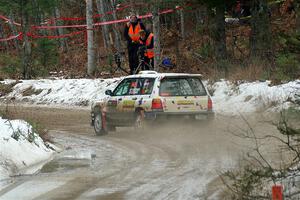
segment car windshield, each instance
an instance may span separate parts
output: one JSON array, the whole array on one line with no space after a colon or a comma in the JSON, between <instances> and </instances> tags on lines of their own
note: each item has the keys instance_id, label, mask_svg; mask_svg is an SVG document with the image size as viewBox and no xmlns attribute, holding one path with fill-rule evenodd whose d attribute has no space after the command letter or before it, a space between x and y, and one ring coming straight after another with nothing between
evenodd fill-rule
<instances>
[{"instance_id":1,"label":"car windshield","mask_svg":"<svg viewBox=\"0 0 300 200\"><path fill-rule=\"evenodd\" d=\"M130 78L128 79L124 79L117 87L114 91L113 94L113 96L117 96L136 95L148 95L152 93L152 91L154 83L155 78Z\"/></svg>"},{"instance_id":2,"label":"car windshield","mask_svg":"<svg viewBox=\"0 0 300 200\"><path fill-rule=\"evenodd\" d=\"M203 96L207 95L206 91L200 79L196 77L167 77L162 80L160 86L160 96Z\"/></svg>"}]
</instances>

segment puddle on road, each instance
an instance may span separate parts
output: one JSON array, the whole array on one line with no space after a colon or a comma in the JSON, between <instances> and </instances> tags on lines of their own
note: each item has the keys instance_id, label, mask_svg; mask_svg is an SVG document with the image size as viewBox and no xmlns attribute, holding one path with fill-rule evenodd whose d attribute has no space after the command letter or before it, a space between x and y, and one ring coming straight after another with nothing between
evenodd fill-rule
<instances>
[{"instance_id":1,"label":"puddle on road","mask_svg":"<svg viewBox=\"0 0 300 200\"><path fill-rule=\"evenodd\" d=\"M91 160L87 159L73 159L65 158L61 158L59 159L53 160L50 162L44 165L42 169L41 168L40 173L51 173L60 171L69 171L81 168L87 168L91 166Z\"/></svg>"}]
</instances>

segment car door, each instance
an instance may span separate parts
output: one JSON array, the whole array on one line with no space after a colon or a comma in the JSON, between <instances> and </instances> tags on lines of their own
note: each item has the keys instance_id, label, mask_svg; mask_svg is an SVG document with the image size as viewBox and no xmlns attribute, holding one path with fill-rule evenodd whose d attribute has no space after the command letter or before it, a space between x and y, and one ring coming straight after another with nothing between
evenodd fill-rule
<instances>
[{"instance_id":1,"label":"car door","mask_svg":"<svg viewBox=\"0 0 300 200\"><path fill-rule=\"evenodd\" d=\"M207 109L207 105L208 97L205 89L201 81L198 77L166 77L161 80L160 87L160 95L163 100L164 112L182 113L186 113L206 111Z\"/></svg>"},{"instance_id":2,"label":"car door","mask_svg":"<svg viewBox=\"0 0 300 200\"><path fill-rule=\"evenodd\" d=\"M108 117L113 120L128 121L132 121L135 117L135 112L137 107L142 107L147 104L145 104L145 100L147 95L151 94L154 81L154 79L144 78L126 78L117 86L107 104Z\"/></svg>"}]
</instances>

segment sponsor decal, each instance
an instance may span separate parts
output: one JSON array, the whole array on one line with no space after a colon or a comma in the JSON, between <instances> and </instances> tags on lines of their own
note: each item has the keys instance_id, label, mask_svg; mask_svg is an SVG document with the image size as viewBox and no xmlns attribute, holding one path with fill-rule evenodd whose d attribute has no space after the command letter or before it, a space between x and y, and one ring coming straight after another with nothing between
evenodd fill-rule
<instances>
[{"instance_id":1,"label":"sponsor decal","mask_svg":"<svg viewBox=\"0 0 300 200\"><path fill-rule=\"evenodd\" d=\"M123 106L122 104L123 109L125 109L134 108L135 102L134 100L124 100L123 102Z\"/></svg>"},{"instance_id":2,"label":"sponsor decal","mask_svg":"<svg viewBox=\"0 0 300 200\"><path fill-rule=\"evenodd\" d=\"M138 101L138 105L142 105L143 103L143 98L142 98Z\"/></svg>"},{"instance_id":3,"label":"sponsor decal","mask_svg":"<svg viewBox=\"0 0 300 200\"><path fill-rule=\"evenodd\" d=\"M178 100L177 103L177 105L194 105L194 101L192 100Z\"/></svg>"},{"instance_id":4,"label":"sponsor decal","mask_svg":"<svg viewBox=\"0 0 300 200\"><path fill-rule=\"evenodd\" d=\"M108 106L117 106L117 101L115 100L112 100L108 101Z\"/></svg>"}]
</instances>

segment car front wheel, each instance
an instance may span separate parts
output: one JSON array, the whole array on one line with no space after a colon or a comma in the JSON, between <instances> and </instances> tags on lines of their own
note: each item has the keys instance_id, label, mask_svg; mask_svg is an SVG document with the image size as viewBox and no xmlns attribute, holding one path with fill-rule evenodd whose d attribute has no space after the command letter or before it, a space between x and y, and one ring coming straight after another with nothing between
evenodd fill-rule
<instances>
[{"instance_id":1,"label":"car front wheel","mask_svg":"<svg viewBox=\"0 0 300 200\"><path fill-rule=\"evenodd\" d=\"M107 131L105 127L106 126L105 121L105 119L102 113L100 112L96 112L95 115L94 124L94 128L96 135L101 136L107 134Z\"/></svg>"}]
</instances>

